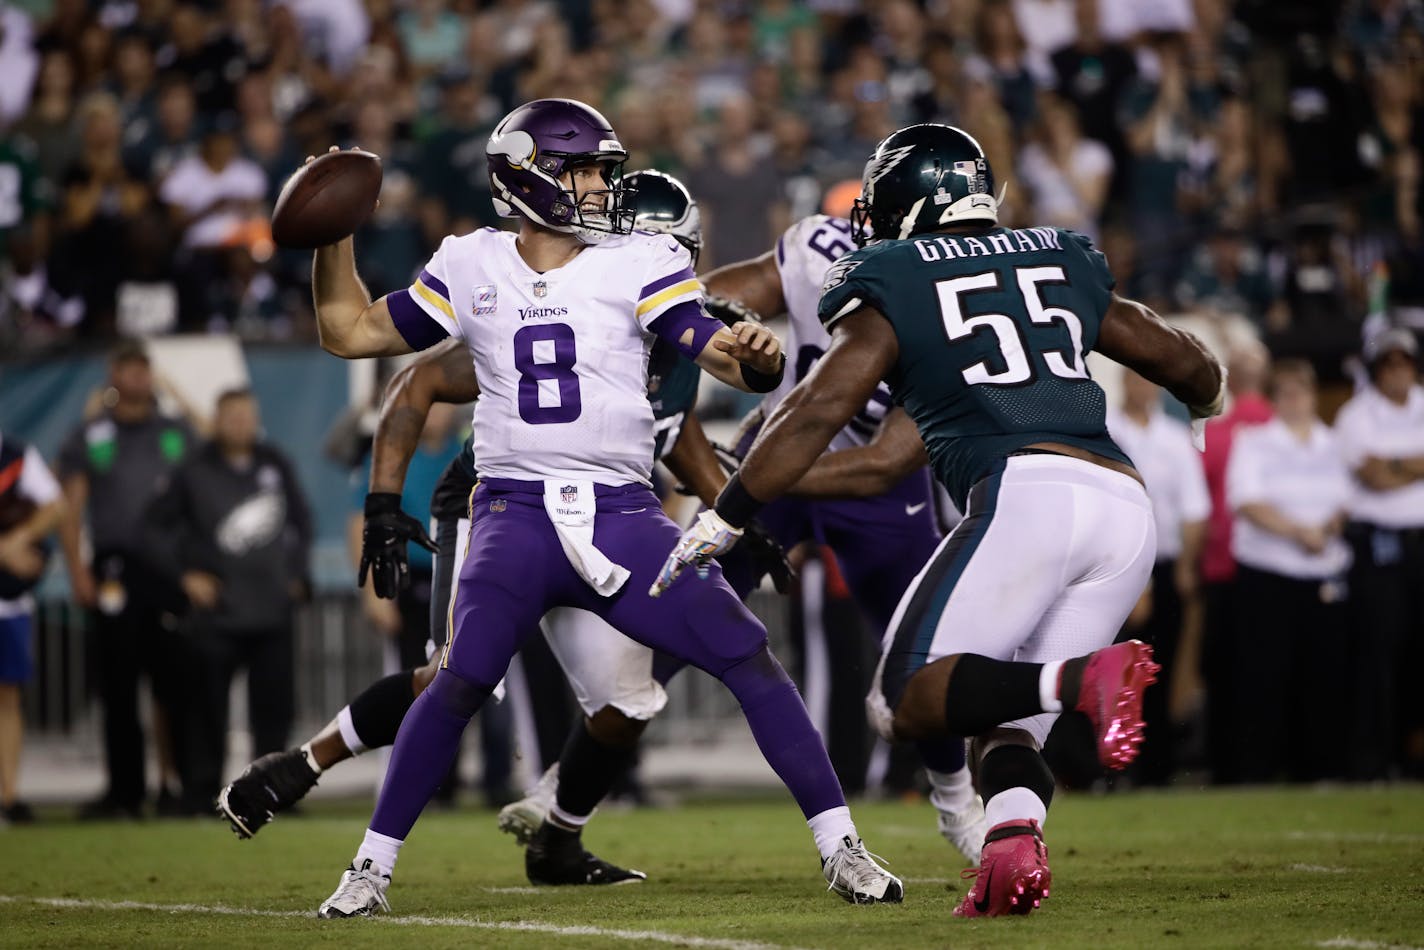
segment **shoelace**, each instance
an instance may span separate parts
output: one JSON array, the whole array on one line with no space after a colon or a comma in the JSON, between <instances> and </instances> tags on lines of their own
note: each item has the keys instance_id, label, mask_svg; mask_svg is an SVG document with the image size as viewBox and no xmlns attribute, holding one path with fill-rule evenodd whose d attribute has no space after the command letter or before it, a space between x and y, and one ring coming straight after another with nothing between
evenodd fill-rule
<instances>
[{"instance_id":1,"label":"shoelace","mask_svg":"<svg viewBox=\"0 0 1424 950\"><path fill-rule=\"evenodd\" d=\"M831 872L831 879L828 883L828 891L833 890L841 869L853 857L864 857L870 859L868 868L863 864L852 864L849 884L852 889L858 889L869 880L873 880L877 876L891 877L890 873L872 862L882 862L888 866L889 862L865 848L863 844L856 847L839 850L826 862Z\"/></svg>"},{"instance_id":2,"label":"shoelace","mask_svg":"<svg viewBox=\"0 0 1424 950\"><path fill-rule=\"evenodd\" d=\"M365 887L374 895L377 902L383 911L390 912L390 906L380 886L381 877L368 870L357 870L353 868L351 872L353 876L345 881L338 890L336 897L347 896L352 898L356 897L360 887ZM366 903L364 899L357 903Z\"/></svg>"}]
</instances>

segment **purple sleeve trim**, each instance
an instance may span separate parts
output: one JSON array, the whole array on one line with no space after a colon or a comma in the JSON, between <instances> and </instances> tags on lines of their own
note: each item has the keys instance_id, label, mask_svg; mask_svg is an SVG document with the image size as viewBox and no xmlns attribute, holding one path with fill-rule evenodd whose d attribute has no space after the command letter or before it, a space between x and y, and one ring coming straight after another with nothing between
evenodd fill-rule
<instances>
[{"instance_id":1,"label":"purple sleeve trim","mask_svg":"<svg viewBox=\"0 0 1424 950\"><path fill-rule=\"evenodd\" d=\"M422 269L419 276L419 280L427 287L446 299L450 299L448 288L445 284L433 275L426 269Z\"/></svg>"},{"instance_id":2,"label":"purple sleeve trim","mask_svg":"<svg viewBox=\"0 0 1424 950\"><path fill-rule=\"evenodd\" d=\"M670 308L655 319L649 326L649 330L677 348L688 359L695 360L718 330L724 328L722 322L706 314L698 302L685 301ZM690 345L684 345L680 340L688 330L694 331Z\"/></svg>"},{"instance_id":3,"label":"purple sleeve trim","mask_svg":"<svg viewBox=\"0 0 1424 950\"><path fill-rule=\"evenodd\" d=\"M694 271L690 267L661 278L643 287L639 294L639 300L643 300L656 293L666 288L695 277Z\"/></svg>"},{"instance_id":4,"label":"purple sleeve trim","mask_svg":"<svg viewBox=\"0 0 1424 950\"><path fill-rule=\"evenodd\" d=\"M448 331L437 321L428 315L413 299L408 290L403 289L388 294L385 299L395 327L407 344L417 351L427 349L449 336Z\"/></svg>"},{"instance_id":5,"label":"purple sleeve trim","mask_svg":"<svg viewBox=\"0 0 1424 950\"><path fill-rule=\"evenodd\" d=\"M783 234L778 240L776 250L778 268L784 267L785 258L784 241L785 235Z\"/></svg>"}]
</instances>

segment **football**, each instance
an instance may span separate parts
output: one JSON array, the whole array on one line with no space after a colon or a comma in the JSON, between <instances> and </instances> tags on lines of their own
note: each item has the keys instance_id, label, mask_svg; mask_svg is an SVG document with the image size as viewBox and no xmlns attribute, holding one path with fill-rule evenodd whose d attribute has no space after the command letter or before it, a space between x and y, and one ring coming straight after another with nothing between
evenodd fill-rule
<instances>
[{"instance_id":1,"label":"football","mask_svg":"<svg viewBox=\"0 0 1424 950\"><path fill-rule=\"evenodd\" d=\"M280 246L295 249L311 249L335 243L352 234L363 224L374 210L380 193L383 172L380 156L358 149L324 153L299 169L287 181L277 199L271 219L273 241Z\"/></svg>"}]
</instances>

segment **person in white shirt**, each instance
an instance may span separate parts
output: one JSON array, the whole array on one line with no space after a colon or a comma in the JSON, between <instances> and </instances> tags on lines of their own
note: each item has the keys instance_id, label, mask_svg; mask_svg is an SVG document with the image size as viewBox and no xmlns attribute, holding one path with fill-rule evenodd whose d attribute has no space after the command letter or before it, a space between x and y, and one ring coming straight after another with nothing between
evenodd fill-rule
<instances>
[{"instance_id":1,"label":"person in white shirt","mask_svg":"<svg viewBox=\"0 0 1424 950\"><path fill-rule=\"evenodd\" d=\"M1415 337L1405 329L1391 329L1372 337L1364 349L1370 383L1344 405L1337 416L1334 430L1354 479L1346 536L1353 546L1355 561L1351 576L1356 631L1352 641L1355 707L1352 728L1350 774L1364 780L1383 778L1398 767L1415 776L1424 774L1424 719L1416 703L1400 702L1407 689L1403 672L1417 667L1424 647L1424 500L1424 388L1420 384Z\"/></svg>"},{"instance_id":2,"label":"person in white shirt","mask_svg":"<svg viewBox=\"0 0 1424 950\"><path fill-rule=\"evenodd\" d=\"M1163 412L1161 388L1129 370L1123 376L1123 401L1119 408L1109 410L1106 423L1115 442L1130 456L1145 482L1156 522L1157 551L1148 597L1150 603L1144 623L1130 634L1152 644L1157 661L1164 667L1158 684L1144 695L1144 718L1148 725L1147 736L1138 760L1135 778L1146 784L1166 784L1174 768L1173 726L1169 713L1170 684L1181 637L1186 603L1196 597L1199 585L1199 558L1211 505L1200 456L1192 444L1189 426Z\"/></svg>"},{"instance_id":3,"label":"person in white shirt","mask_svg":"<svg viewBox=\"0 0 1424 950\"><path fill-rule=\"evenodd\" d=\"M1057 96L1040 96L1038 136L1023 148L1019 158L1019 176L1032 198L1032 220L1077 231L1098 243L1100 236L1099 224L1114 170L1113 154L1103 143L1083 135L1073 106Z\"/></svg>"},{"instance_id":4,"label":"person in white shirt","mask_svg":"<svg viewBox=\"0 0 1424 950\"><path fill-rule=\"evenodd\" d=\"M1276 419L1239 432L1227 469L1227 500L1235 514L1232 547L1238 565L1235 652L1236 668L1260 671L1238 683L1237 759L1240 779L1249 782L1273 781L1283 773L1296 780L1315 780L1340 774L1345 721L1329 698L1338 695L1348 639L1345 580L1352 554L1342 535L1353 486L1336 438L1317 416L1315 374L1308 362L1290 359L1277 362L1272 374L1270 392Z\"/></svg>"}]
</instances>

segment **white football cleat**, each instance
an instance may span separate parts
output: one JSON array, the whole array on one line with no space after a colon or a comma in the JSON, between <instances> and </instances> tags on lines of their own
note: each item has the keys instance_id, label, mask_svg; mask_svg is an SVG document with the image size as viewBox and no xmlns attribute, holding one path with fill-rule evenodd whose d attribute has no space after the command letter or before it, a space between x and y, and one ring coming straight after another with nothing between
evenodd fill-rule
<instances>
[{"instance_id":1,"label":"white football cleat","mask_svg":"<svg viewBox=\"0 0 1424 950\"><path fill-rule=\"evenodd\" d=\"M348 918L358 916L371 916L378 912L390 912L390 906L385 895L392 879L368 858L364 860L359 868L354 863L343 873L340 884L334 894L321 904L317 913L318 918L331 919Z\"/></svg>"},{"instance_id":2,"label":"white football cleat","mask_svg":"<svg viewBox=\"0 0 1424 950\"><path fill-rule=\"evenodd\" d=\"M970 806L963 811L955 812L940 810L938 814L938 827L942 836L965 857L969 864L976 866L980 863L982 849L988 829L982 799L976 794Z\"/></svg>"},{"instance_id":3,"label":"white football cleat","mask_svg":"<svg viewBox=\"0 0 1424 950\"><path fill-rule=\"evenodd\" d=\"M502 808L498 815L498 830L512 835L520 846L527 846L541 825L554 802L557 794L559 763L554 762L525 797Z\"/></svg>"},{"instance_id":4,"label":"white football cleat","mask_svg":"<svg viewBox=\"0 0 1424 950\"><path fill-rule=\"evenodd\" d=\"M903 883L877 863L876 857L865 849L862 841L851 839L848 835L843 837L836 853L822 861L823 874L831 890L849 902L863 904L880 902L899 903L903 898Z\"/></svg>"}]
</instances>

